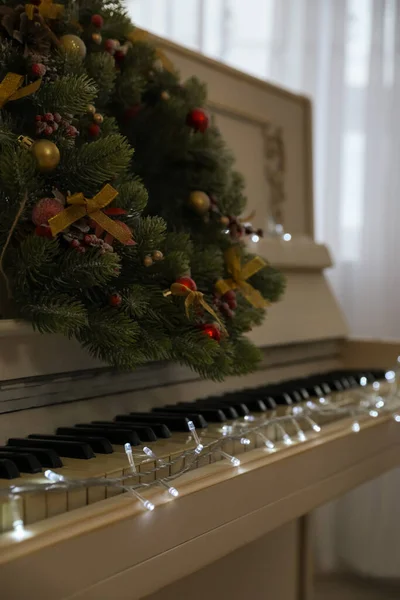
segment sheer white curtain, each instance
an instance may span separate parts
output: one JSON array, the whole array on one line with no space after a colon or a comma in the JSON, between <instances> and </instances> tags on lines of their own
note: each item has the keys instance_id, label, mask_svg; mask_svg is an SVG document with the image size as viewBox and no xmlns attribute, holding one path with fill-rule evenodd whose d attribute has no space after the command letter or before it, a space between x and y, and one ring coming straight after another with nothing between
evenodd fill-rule
<instances>
[{"instance_id":1,"label":"sheer white curtain","mask_svg":"<svg viewBox=\"0 0 400 600\"><path fill-rule=\"evenodd\" d=\"M136 24L260 77L311 96L314 102L315 206L317 238L331 247L336 265L330 276L354 335L400 339L400 269L398 265L400 252L400 0L130 0L129 9ZM321 564L328 568L342 561L356 570L382 576L400 577L400 526L395 518L400 488L400 473L396 472L350 495L319 513L318 525L323 543L319 545Z\"/></svg>"}]
</instances>

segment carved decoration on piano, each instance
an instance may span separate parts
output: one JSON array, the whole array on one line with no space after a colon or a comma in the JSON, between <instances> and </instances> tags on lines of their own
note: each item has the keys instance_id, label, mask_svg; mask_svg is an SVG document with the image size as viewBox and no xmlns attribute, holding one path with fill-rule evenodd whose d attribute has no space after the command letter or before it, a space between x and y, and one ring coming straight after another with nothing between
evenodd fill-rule
<instances>
[{"instance_id":1,"label":"carved decoration on piano","mask_svg":"<svg viewBox=\"0 0 400 600\"><path fill-rule=\"evenodd\" d=\"M281 235L284 230L284 206L286 198L285 189L285 149L283 135L283 131L281 127L270 124L264 126L263 130L264 136L265 158L265 172L270 191L269 202L270 210L269 233L273 235Z\"/></svg>"}]
</instances>

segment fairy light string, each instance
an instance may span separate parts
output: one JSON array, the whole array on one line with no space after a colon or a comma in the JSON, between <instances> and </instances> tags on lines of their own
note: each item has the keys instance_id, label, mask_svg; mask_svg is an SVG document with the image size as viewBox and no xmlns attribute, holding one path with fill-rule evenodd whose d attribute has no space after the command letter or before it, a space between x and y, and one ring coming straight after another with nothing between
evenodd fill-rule
<instances>
[{"instance_id":1,"label":"fairy light string","mask_svg":"<svg viewBox=\"0 0 400 600\"><path fill-rule=\"evenodd\" d=\"M384 397L380 396L382 386L377 382L369 389L362 385L362 391L356 391L357 402L354 401L354 390L334 394L338 401L334 403L329 395L305 402L304 406L289 406L285 415L271 414L269 418L251 416L221 427L221 434L219 438L207 440L200 438L193 423L189 423L189 433L194 443L194 447L186 449L169 460L157 457L153 450L147 446L143 447L141 453L135 453L130 444L125 444L124 448L127 459L127 473L118 478L96 477L84 479L70 479L49 469L43 472L47 482L37 483L29 482L0 489L0 496L8 496L13 518L13 530L16 539L23 539L24 525L18 500L25 494L78 489L100 486L117 489L126 492L142 505L145 510L153 511L156 506L141 493L158 486L162 488L173 498L179 497L179 491L172 483L184 474L191 470L200 457L205 458L221 457L237 468L241 463L239 458L226 452L226 443L230 441L246 446L251 443L250 436L258 437L268 453L274 453L295 444L307 442L309 433L320 434L324 426L318 425L313 417L332 418L351 418L350 432L359 433L361 429L359 419L364 417L374 419L380 416L391 415L395 422L400 423L400 397L398 390L397 373L388 370L386 377L390 387L388 395ZM154 462L154 466L145 471L138 471L135 459L140 459L142 469L145 457ZM157 479L157 473L172 468L179 462L183 465L172 474ZM155 476L152 482L142 482L144 476ZM270 429L279 434L277 439L270 434ZM294 433L288 434L287 427L294 429ZM303 430L305 422L311 430ZM347 401L350 392L352 397L352 402Z\"/></svg>"}]
</instances>

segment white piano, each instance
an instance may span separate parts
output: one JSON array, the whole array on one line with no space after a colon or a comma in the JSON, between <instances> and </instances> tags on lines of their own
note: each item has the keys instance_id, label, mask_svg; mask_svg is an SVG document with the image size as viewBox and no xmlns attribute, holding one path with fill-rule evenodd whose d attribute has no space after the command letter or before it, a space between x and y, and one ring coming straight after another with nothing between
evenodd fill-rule
<instances>
[{"instance_id":1,"label":"white piano","mask_svg":"<svg viewBox=\"0 0 400 600\"><path fill-rule=\"evenodd\" d=\"M272 452L254 437L248 446L234 445L232 452L242 463L234 468L228 459L199 455L191 470L173 480L180 497L173 498L159 486L142 493L155 505L155 511L147 512L133 496L105 486L71 490L58 489L24 495L18 507L25 526L16 536L7 495L0 496L0 557L1 591L3 600L195 600L246 599L311 600L313 592L312 510L400 464L400 425L385 410L374 418L359 417L359 431L353 432L354 416L344 413L322 424L321 432L305 427L306 440L285 445L275 431L276 451ZM326 279L325 270L332 266L328 249L313 238L312 152L311 107L308 100L241 73L158 38L157 43L186 78L194 73L209 84L210 108L237 157L239 168L247 177L250 210L256 210L254 224L274 231L251 248L286 273L288 285L283 301L271 309L267 321L250 336L264 350L264 361L257 373L219 383L201 381L189 370L167 364L156 364L131 374L118 374L93 361L77 345L60 337L35 335L27 325L7 320L0 321L0 446L33 434L53 435L57 428L96 421L111 421L117 416L220 395L224 403L246 404L245 393L236 398L229 393L251 388L263 390L279 381L279 392L291 394L294 387L286 381L325 381L332 403L360 394L360 390L341 388L347 373L359 374L391 369L395 363L400 344L380 340L348 340L345 320ZM60 452L63 465L57 472L78 478L119 475L129 466L117 442L112 444L114 453L85 460ZM172 463L160 472L151 474L152 458L138 463L143 482L168 477L182 467L172 459L184 449L188 436L178 429L168 438L150 444L158 458L169 458ZM43 470L35 473L23 472L13 480L0 479L0 489L44 480ZM283 413L293 407L277 406ZM343 382L336 385L333 373Z\"/></svg>"}]
</instances>

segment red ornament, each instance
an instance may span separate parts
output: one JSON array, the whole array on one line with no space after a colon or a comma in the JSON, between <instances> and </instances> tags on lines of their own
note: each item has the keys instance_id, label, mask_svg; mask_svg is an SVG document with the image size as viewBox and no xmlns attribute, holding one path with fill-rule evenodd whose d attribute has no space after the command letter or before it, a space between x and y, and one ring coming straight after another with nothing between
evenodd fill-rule
<instances>
[{"instance_id":1,"label":"red ornament","mask_svg":"<svg viewBox=\"0 0 400 600\"><path fill-rule=\"evenodd\" d=\"M197 290L197 286L195 282L192 278L185 276L181 277L176 280L176 283L180 284L186 287L192 291L196 291Z\"/></svg>"},{"instance_id":2,"label":"red ornament","mask_svg":"<svg viewBox=\"0 0 400 600\"><path fill-rule=\"evenodd\" d=\"M212 339L218 342L220 341L221 337L221 331L217 325L213 324L205 324L201 326L202 331Z\"/></svg>"},{"instance_id":3,"label":"red ornament","mask_svg":"<svg viewBox=\"0 0 400 600\"><path fill-rule=\"evenodd\" d=\"M46 72L46 68L44 64L40 63L34 63L31 68L32 74L37 77L42 77L44 76Z\"/></svg>"},{"instance_id":4,"label":"red ornament","mask_svg":"<svg viewBox=\"0 0 400 600\"><path fill-rule=\"evenodd\" d=\"M131 107L127 108L124 113L124 120L127 122L136 117L139 112L140 112L142 108L142 104L136 104Z\"/></svg>"},{"instance_id":5,"label":"red ornament","mask_svg":"<svg viewBox=\"0 0 400 600\"><path fill-rule=\"evenodd\" d=\"M88 134L92 137L98 137L100 134L101 130L100 126L95 123L92 123L88 129Z\"/></svg>"},{"instance_id":6,"label":"red ornament","mask_svg":"<svg viewBox=\"0 0 400 600\"><path fill-rule=\"evenodd\" d=\"M76 249L81 245L79 240L77 239L72 239L69 244L71 248Z\"/></svg>"},{"instance_id":7,"label":"red ornament","mask_svg":"<svg viewBox=\"0 0 400 600\"><path fill-rule=\"evenodd\" d=\"M32 211L32 219L33 223L37 226L48 225L49 219L58 214L64 210L64 206L60 201L55 198L43 198L35 205Z\"/></svg>"},{"instance_id":8,"label":"red ornament","mask_svg":"<svg viewBox=\"0 0 400 600\"><path fill-rule=\"evenodd\" d=\"M44 129L44 134L48 136L50 136L53 132L53 128L50 126L46 126L45 131Z\"/></svg>"},{"instance_id":9,"label":"red ornament","mask_svg":"<svg viewBox=\"0 0 400 600\"><path fill-rule=\"evenodd\" d=\"M54 121L54 115L51 113L46 113L43 118L46 122L50 122L50 123Z\"/></svg>"},{"instance_id":10,"label":"red ornament","mask_svg":"<svg viewBox=\"0 0 400 600\"><path fill-rule=\"evenodd\" d=\"M109 302L110 306L114 307L118 307L121 305L122 301L122 297L117 293L112 293L109 298Z\"/></svg>"},{"instance_id":11,"label":"red ornament","mask_svg":"<svg viewBox=\"0 0 400 600\"><path fill-rule=\"evenodd\" d=\"M92 14L91 21L92 25L97 28L100 29L103 27L104 21L103 17L102 16L98 14L94 14L93 16Z\"/></svg>"},{"instance_id":12,"label":"red ornament","mask_svg":"<svg viewBox=\"0 0 400 600\"><path fill-rule=\"evenodd\" d=\"M200 132L202 133L206 131L209 125L209 116L207 112L200 108L195 108L188 113L186 120L187 125L191 127L195 132Z\"/></svg>"}]
</instances>

